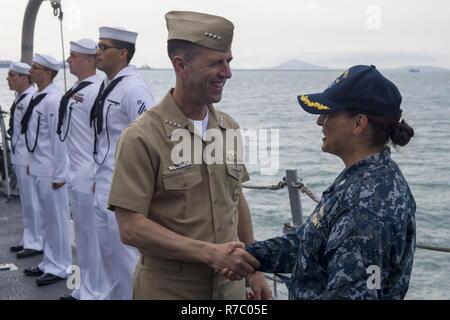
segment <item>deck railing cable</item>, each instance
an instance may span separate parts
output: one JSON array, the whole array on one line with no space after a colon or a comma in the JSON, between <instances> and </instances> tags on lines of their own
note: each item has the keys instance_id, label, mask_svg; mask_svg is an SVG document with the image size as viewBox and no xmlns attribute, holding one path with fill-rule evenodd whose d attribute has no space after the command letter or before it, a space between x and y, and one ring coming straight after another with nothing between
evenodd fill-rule
<instances>
[{"instance_id":1,"label":"deck railing cable","mask_svg":"<svg viewBox=\"0 0 450 320\"><path fill-rule=\"evenodd\" d=\"M246 185L241 186L246 189L275 191L283 189L288 186L287 178L283 176L283 179L276 184L262 186ZM289 187L296 189L305 194L312 200L316 203L319 203L319 199L302 181L302 179L300 179L293 183ZM278 274L265 274L265 277L269 280L273 281L273 295L276 299L278 296L278 292L277 283L283 283L286 277L282 275ZM420 242L416 243L416 248L440 252L445 252L450 253L450 248L427 244ZM283 233L288 233L295 232L295 226L289 223L286 223L283 228Z\"/></svg>"},{"instance_id":2,"label":"deck railing cable","mask_svg":"<svg viewBox=\"0 0 450 320\"><path fill-rule=\"evenodd\" d=\"M283 179L277 183L279 184L262 186L242 185L242 187L247 189L262 190L267 190L274 191L284 189L287 185L287 181L285 176ZM312 200L316 203L320 201L318 197L302 182L302 178L291 186L298 189L305 194ZM420 242L416 242L416 248L427 250L450 253L450 247L445 247L427 244Z\"/></svg>"}]
</instances>

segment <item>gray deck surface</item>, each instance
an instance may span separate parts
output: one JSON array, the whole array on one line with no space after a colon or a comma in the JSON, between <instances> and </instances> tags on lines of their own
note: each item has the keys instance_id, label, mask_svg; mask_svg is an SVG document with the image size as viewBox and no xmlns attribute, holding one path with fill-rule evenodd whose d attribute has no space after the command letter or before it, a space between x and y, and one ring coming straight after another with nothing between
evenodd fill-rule
<instances>
[{"instance_id":1,"label":"gray deck surface","mask_svg":"<svg viewBox=\"0 0 450 320\"><path fill-rule=\"evenodd\" d=\"M15 253L10 252L10 247L18 245L21 241L23 233L20 198L13 196L9 200L0 192L0 264L14 264L18 270L0 271L0 300L58 300L62 296L70 294L70 290L67 288L66 281L60 281L54 284L42 287L38 287L35 283L36 278L23 275L23 271L26 267L38 265L42 259L42 255L24 259L17 259ZM278 299L287 299L287 292L283 285L278 285ZM72 245L72 250L73 264L76 265L76 250ZM273 285L271 280L268 284Z\"/></svg>"},{"instance_id":2,"label":"gray deck surface","mask_svg":"<svg viewBox=\"0 0 450 320\"><path fill-rule=\"evenodd\" d=\"M70 293L66 285L66 281L60 281L51 285L40 287L36 286L35 282L36 278L25 276L23 272L25 267L38 265L42 258L42 255L24 259L17 259L15 253L10 252L10 247L20 244L22 236L22 222L20 202L19 197L13 197L8 201L5 196L0 194L0 264L6 264L13 263L19 270L0 271L0 300L57 300L62 296ZM75 261L76 255L73 249L73 256Z\"/></svg>"}]
</instances>

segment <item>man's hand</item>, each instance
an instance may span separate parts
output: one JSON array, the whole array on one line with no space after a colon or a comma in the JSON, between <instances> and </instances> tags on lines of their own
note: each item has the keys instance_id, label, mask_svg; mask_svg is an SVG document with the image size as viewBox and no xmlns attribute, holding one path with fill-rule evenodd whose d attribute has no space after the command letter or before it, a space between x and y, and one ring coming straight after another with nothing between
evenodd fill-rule
<instances>
[{"instance_id":1,"label":"man's hand","mask_svg":"<svg viewBox=\"0 0 450 320\"><path fill-rule=\"evenodd\" d=\"M247 300L271 300L272 298L272 290L271 290L263 273L261 272L257 272L248 277L249 284L252 291L248 293L247 298Z\"/></svg>"},{"instance_id":2,"label":"man's hand","mask_svg":"<svg viewBox=\"0 0 450 320\"><path fill-rule=\"evenodd\" d=\"M220 244L215 244L212 254L211 262L208 264L217 271L226 270L233 273L233 280L239 280L254 273L259 266L259 262L254 257L247 253L244 249L245 248L244 244L237 242L230 242L232 243Z\"/></svg>"},{"instance_id":3,"label":"man's hand","mask_svg":"<svg viewBox=\"0 0 450 320\"><path fill-rule=\"evenodd\" d=\"M229 280L236 281L236 280L240 280L243 278L242 275L238 274L235 272L227 268L222 268L224 269L218 270L222 276ZM239 242L231 242L227 244L226 251L227 254L232 254L235 249L245 250L245 246L243 243Z\"/></svg>"},{"instance_id":4,"label":"man's hand","mask_svg":"<svg viewBox=\"0 0 450 320\"><path fill-rule=\"evenodd\" d=\"M58 190L59 189L65 185L65 182L61 183L52 183L52 187L54 190Z\"/></svg>"}]
</instances>

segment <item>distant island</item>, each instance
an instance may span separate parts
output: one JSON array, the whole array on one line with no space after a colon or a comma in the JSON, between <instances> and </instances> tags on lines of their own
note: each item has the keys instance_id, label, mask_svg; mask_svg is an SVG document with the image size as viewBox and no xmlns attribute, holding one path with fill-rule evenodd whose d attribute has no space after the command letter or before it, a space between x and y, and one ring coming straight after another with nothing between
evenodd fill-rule
<instances>
[{"instance_id":1,"label":"distant island","mask_svg":"<svg viewBox=\"0 0 450 320\"><path fill-rule=\"evenodd\" d=\"M271 68L267 68L265 69L276 70L284 70L289 71L287 70L298 71L326 71L341 70L343 69L339 69L324 67L325 66L315 65L304 61L293 59L292 59Z\"/></svg>"},{"instance_id":2,"label":"distant island","mask_svg":"<svg viewBox=\"0 0 450 320\"><path fill-rule=\"evenodd\" d=\"M11 63L13 62L9 60L0 60L0 68L9 68ZM63 69L64 65L61 61L60 66L61 69L62 67ZM68 63L65 63L67 69L68 67L69 69L69 67Z\"/></svg>"},{"instance_id":3,"label":"distant island","mask_svg":"<svg viewBox=\"0 0 450 320\"><path fill-rule=\"evenodd\" d=\"M0 68L9 68L12 61L8 60L0 60ZM143 65L137 68L140 70L153 70L153 68L147 65ZM64 66L64 65L61 61L60 66L61 70ZM65 63L67 70L69 67L68 63Z\"/></svg>"},{"instance_id":4,"label":"distant island","mask_svg":"<svg viewBox=\"0 0 450 320\"><path fill-rule=\"evenodd\" d=\"M347 67L337 68L332 68L319 65L312 64L301 60L295 59L291 59L276 66L257 69L248 69L242 68L238 70L260 70L265 71L269 70L284 71L342 71ZM381 66L379 69L388 71L403 72L450 72L450 70L445 68L426 65L412 65L408 66L405 66L393 68L385 68ZM150 66L146 64L136 68L142 70L171 70L171 68L154 68ZM0 60L0 68L9 68L12 61L8 60ZM61 68L63 68L63 64L61 62ZM68 64L66 64L66 68L69 68Z\"/></svg>"},{"instance_id":5,"label":"distant island","mask_svg":"<svg viewBox=\"0 0 450 320\"><path fill-rule=\"evenodd\" d=\"M9 68L12 61L6 60L0 60L0 68Z\"/></svg>"},{"instance_id":6,"label":"distant island","mask_svg":"<svg viewBox=\"0 0 450 320\"><path fill-rule=\"evenodd\" d=\"M344 70L346 67L340 68L331 68L319 65L315 65L301 60L292 59L278 65L274 67L268 68L264 68L264 70L297 71L337 71ZM450 70L441 67L437 67L425 65L416 65L414 66L406 66L394 68L386 68L380 67L380 69L388 71L405 72L450 72Z\"/></svg>"}]
</instances>

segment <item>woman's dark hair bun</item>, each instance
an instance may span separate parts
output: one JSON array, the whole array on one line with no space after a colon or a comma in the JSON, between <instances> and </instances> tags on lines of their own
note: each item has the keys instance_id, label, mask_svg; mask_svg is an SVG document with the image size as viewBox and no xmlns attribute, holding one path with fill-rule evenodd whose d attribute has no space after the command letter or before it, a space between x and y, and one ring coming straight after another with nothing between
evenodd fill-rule
<instances>
[{"instance_id":1,"label":"woman's dark hair bun","mask_svg":"<svg viewBox=\"0 0 450 320\"><path fill-rule=\"evenodd\" d=\"M404 146L409 143L410 139L414 136L414 129L408 125L406 121L404 120L400 120L402 121L395 124L395 125L391 127L390 132L390 138L394 146Z\"/></svg>"}]
</instances>

